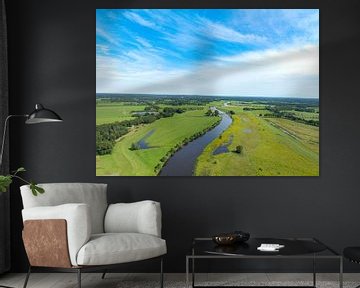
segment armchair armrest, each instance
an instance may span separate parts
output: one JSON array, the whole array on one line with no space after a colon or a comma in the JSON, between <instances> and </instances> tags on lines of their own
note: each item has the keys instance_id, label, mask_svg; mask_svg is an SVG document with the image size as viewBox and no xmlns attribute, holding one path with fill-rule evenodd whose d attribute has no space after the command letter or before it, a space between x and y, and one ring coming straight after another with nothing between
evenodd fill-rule
<instances>
[{"instance_id":1,"label":"armchair armrest","mask_svg":"<svg viewBox=\"0 0 360 288\"><path fill-rule=\"evenodd\" d=\"M91 226L89 208L87 204L63 204L65 205L51 206L35 207L22 210L23 220L25 224L27 220L65 219L66 223L66 229L69 254L72 266L77 266L76 258L79 250L89 240L91 233ZM38 241L42 237L39 235L34 235L35 239L32 241ZM49 245L49 243L45 243L43 244Z\"/></svg>"},{"instance_id":2,"label":"armchair armrest","mask_svg":"<svg viewBox=\"0 0 360 288\"><path fill-rule=\"evenodd\" d=\"M147 200L138 202L113 204L109 205L105 218L104 228L106 233L140 233L153 235L161 238L161 210L160 203L153 201Z\"/></svg>"}]
</instances>

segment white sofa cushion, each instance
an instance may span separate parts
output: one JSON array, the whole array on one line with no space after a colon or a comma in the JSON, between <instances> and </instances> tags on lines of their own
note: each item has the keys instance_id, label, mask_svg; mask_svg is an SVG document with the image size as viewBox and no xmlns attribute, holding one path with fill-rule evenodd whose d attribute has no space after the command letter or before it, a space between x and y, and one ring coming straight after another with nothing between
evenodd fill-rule
<instances>
[{"instance_id":1,"label":"white sofa cushion","mask_svg":"<svg viewBox=\"0 0 360 288\"><path fill-rule=\"evenodd\" d=\"M134 233L106 233L100 234L92 235L89 241L79 250L77 258L77 265L102 265L122 263L137 261L151 258L166 254L167 250L166 245L166 241L160 238L146 234Z\"/></svg>"},{"instance_id":2,"label":"white sofa cushion","mask_svg":"<svg viewBox=\"0 0 360 288\"><path fill-rule=\"evenodd\" d=\"M106 233L137 233L148 234L161 237L161 210L160 203L150 200L140 201L141 202L112 204L109 206L105 216L105 221L104 228Z\"/></svg>"},{"instance_id":3,"label":"white sofa cushion","mask_svg":"<svg viewBox=\"0 0 360 288\"><path fill-rule=\"evenodd\" d=\"M48 184L38 184L45 189L45 193L34 197L28 185L20 186L24 209L35 207L46 206L54 206L71 203L83 203L88 205L89 207L93 234L98 233L104 233L104 227L103 223L107 207L107 184L89 183L52 183Z\"/></svg>"},{"instance_id":4,"label":"white sofa cushion","mask_svg":"<svg viewBox=\"0 0 360 288\"><path fill-rule=\"evenodd\" d=\"M57 219L65 219L67 224L67 231L68 245L71 264L75 266L77 265L76 258L78 252L81 247L90 240L91 230L91 223L89 209L88 205L84 204L74 204L65 204L57 206L43 207L36 207L24 209L22 211L23 221L30 220ZM40 234L38 241L42 241Z\"/></svg>"}]
</instances>

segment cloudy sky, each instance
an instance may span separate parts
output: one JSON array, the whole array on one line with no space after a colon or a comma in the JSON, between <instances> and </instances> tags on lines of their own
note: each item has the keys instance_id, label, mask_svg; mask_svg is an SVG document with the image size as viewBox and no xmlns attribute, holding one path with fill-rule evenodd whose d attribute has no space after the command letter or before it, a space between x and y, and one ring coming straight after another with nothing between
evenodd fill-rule
<instances>
[{"instance_id":1,"label":"cloudy sky","mask_svg":"<svg viewBox=\"0 0 360 288\"><path fill-rule=\"evenodd\" d=\"M258 10L220 9L175 9L171 10L155 9L145 10L113 9L97 9L96 16L96 89L98 93L184 94L195 95L254 96L319 98L319 10L315 9Z\"/></svg>"}]
</instances>

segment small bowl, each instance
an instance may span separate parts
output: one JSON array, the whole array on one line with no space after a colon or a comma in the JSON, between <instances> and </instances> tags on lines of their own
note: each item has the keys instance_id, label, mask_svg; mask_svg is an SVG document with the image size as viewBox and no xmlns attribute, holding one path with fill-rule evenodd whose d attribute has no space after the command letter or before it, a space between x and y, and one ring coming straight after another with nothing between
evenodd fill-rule
<instances>
[{"instance_id":1,"label":"small bowl","mask_svg":"<svg viewBox=\"0 0 360 288\"><path fill-rule=\"evenodd\" d=\"M237 235L233 234L219 234L221 235L216 235L212 237L212 239L216 244L221 245L230 245L234 244L237 240Z\"/></svg>"}]
</instances>

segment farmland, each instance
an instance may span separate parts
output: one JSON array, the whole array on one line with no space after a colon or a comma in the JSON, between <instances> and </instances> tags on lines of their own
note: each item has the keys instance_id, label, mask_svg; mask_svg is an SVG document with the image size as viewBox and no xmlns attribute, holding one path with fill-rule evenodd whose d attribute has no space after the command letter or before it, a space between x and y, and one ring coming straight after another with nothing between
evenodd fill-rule
<instances>
[{"instance_id":1,"label":"farmland","mask_svg":"<svg viewBox=\"0 0 360 288\"><path fill-rule=\"evenodd\" d=\"M96 120L96 125L116 122L117 121L121 121L133 119L132 113L138 111L143 111L146 105L134 105L123 103L116 103L106 102L104 103L97 103L96 110L97 115Z\"/></svg>"},{"instance_id":2,"label":"farmland","mask_svg":"<svg viewBox=\"0 0 360 288\"><path fill-rule=\"evenodd\" d=\"M318 127L292 121L287 119L259 116L259 112L265 112L262 110L254 110L244 111L242 106L229 106L225 109L230 109L234 112L232 125L217 139L208 145L198 159L195 172L196 176L231 176L235 175L244 176L314 176L319 175L319 131ZM231 138L231 144L227 145L228 152L214 155L213 150L229 142ZM235 148L240 145L242 148L242 153L236 153Z\"/></svg>"},{"instance_id":3,"label":"farmland","mask_svg":"<svg viewBox=\"0 0 360 288\"><path fill-rule=\"evenodd\" d=\"M207 110L204 106L196 110L190 109L189 111L169 117L159 119L151 124L135 126L131 128L129 133L117 139L116 143L111 154L103 155L98 155L96 162L98 176L108 175L109 176L119 175L136 176L152 176L157 175L161 168L160 164L164 164L164 160L188 141L191 136L204 130L218 122L219 117L205 117L204 115ZM133 143L137 143L146 136L151 132L151 135L146 138L147 149L130 149Z\"/></svg>"},{"instance_id":4,"label":"farmland","mask_svg":"<svg viewBox=\"0 0 360 288\"><path fill-rule=\"evenodd\" d=\"M197 155L193 172L195 176L319 176L319 115L318 99L292 99L236 97L181 96L131 95L120 95L107 100L99 95L96 108L97 138L96 175L101 176L156 176L172 157L188 143L198 141L199 137L217 125L221 119L216 110L222 111L231 116L232 123L213 140Z\"/></svg>"}]
</instances>

